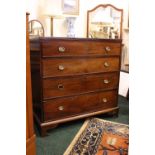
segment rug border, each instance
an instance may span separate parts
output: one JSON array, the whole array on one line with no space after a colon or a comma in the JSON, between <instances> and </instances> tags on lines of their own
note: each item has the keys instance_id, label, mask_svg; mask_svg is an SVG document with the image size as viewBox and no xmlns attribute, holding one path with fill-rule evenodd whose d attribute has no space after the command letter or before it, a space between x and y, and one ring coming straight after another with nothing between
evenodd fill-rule
<instances>
[{"instance_id":1,"label":"rug border","mask_svg":"<svg viewBox=\"0 0 155 155\"><path fill-rule=\"evenodd\" d=\"M91 119L96 119L107 122L111 122L111 123L123 125L129 127L129 125L123 123L115 122L103 119L97 118L90 118L86 119L82 126L77 133L71 142L66 150L63 155L68 155L70 152L72 148L71 146L73 146L76 142L80 135L84 130L88 123Z\"/></svg>"},{"instance_id":2,"label":"rug border","mask_svg":"<svg viewBox=\"0 0 155 155\"><path fill-rule=\"evenodd\" d=\"M63 155L68 155L68 152L69 154L72 148L71 146L75 144L80 135L84 130L90 120L91 119L86 119L82 126L77 133L71 142Z\"/></svg>"}]
</instances>

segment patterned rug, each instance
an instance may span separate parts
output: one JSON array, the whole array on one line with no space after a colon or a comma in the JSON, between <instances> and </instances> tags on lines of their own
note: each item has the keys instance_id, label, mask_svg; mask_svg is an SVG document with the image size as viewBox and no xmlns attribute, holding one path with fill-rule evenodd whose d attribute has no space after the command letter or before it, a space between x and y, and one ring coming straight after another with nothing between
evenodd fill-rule
<instances>
[{"instance_id":1,"label":"patterned rug","mask_svg":"<svg viewBox=\"0 0 155 155\"><path fill-rule=\"evenodd\" d=\"M85 121L85 122L71 143L65 152L64 155L126 155L128 154L129 136L129 126L124 124L116 123L109 121L108 121L101 119L96 118L92 118Z\"/></svg>"}]
</instances>

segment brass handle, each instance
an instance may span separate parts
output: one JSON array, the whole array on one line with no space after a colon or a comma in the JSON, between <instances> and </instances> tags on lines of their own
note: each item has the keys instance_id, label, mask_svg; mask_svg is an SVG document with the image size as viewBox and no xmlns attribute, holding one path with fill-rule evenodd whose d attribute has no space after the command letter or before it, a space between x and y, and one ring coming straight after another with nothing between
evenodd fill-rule
<instances>
[{"instance_id":1,"label":"brass handle","mask_svg":"<svg viewBox=\"0 0 155 155\"><path fill-rule=\"evenodd\" d=\"M108 53L109 52L111 51L111 48L108 46L106 46L105 49Z\"/></svg>"},{"instance_id":2,"label":"brass handle","mask_svg":"<svg viewBox=\"0 0 155 155\"><path fill-rule=\"evenodd\" d=\"M106 79L104 81L105 84L108 84L110 81Z\"/></svg>"},{"instance_id":3,"label":"brass handle","mask_svg":"<svg viewBox=\"0 0 155 155\"><path fill-rule=\"evenodd\" d=\"M58 89L62 90L63 88L64 90L64 86L62 84L58 84Z\"/></svg>"},{"instance_id":4,"label":"brass handle","mask_svg":"<svg viewBox=\"0 0 155 155\"><path fill-rule=\"evenodd\" d=\"M104 98L101 100L105 103L108 101L106 100L108 99Z\"/></svg>"},{"instance_id":5,"label":"brass handle","mask_svg":"<svg viewBox=\"0 0 155 155\"><path fill-rule=\"evenodd\" d=\"M63 69L64 71L64 66L63 65L59 65L58 68L58 69L62 71Z\"/></svg>"},{"instance_id":6,"label":"brass handle","mask_svg":"<svg viewBox=\"0 0 155 155\"><path fill-rule=\"evenodd\" d=\"M63 112L64 108L63 106L59 106L58 108L61 112L62 110Z\"/></svg>"},{"instance_id":7,"label":"brass handle","mask_svg":"<svg viewBox=\"0 0 155 155\"><path fill-rule=\"evenodd\" d=\"M108 62L105 62L104 65L105 67L109 67L110 66Z\"/></svg>"},{"instance_id":8,"label":"brass handle","mask_svg":"<svg viewBox=\"0 0 155 155\"><path fill-rule=\"evenodd\" d=\"M65 47L59 47L58 50L59 48L59 52L65 52Z\"/></svg>"}]
</instances>

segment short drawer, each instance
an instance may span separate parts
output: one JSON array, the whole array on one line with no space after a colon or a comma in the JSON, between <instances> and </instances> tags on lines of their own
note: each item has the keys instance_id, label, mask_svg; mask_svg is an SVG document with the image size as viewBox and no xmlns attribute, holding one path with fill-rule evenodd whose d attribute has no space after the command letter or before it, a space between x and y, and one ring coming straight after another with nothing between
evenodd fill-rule
<instances>
[{"instance_id":1,"label":"short drawer","mask_svg":"<svg viewBox=\"0 0 155 155\"><path fill-rule=\"evenodd\" d=\"M78 75L85 74L103 72L118 71L119 69L119 57L114 57L110 58L76 58L72 59L66 58L58 58L44 59L42 60L43 70L42 68L43 77L47 77L62 76Z\"/></svg>"},{"instance_id":2,"label":"short drawer","mask_svg":"<svg viewBox=\"0 0 155 155\"><path fill-rule=\"evenodd\" d=\"M44 111L44 121L53 120L64 118L81 114L89 113L90 112L94 112L99 110L103 110L108 108L112 108L117 106L117 91L106 91L108 92L92 93L86 95L82 95L71 97L62 98L45 101L43 105Z\"/></svg>"},{"instance_id":3,"label":"short drawer","mask_svg":"<svg viewBox=\"0 0 155 155\"><path fill-rule=\"evenodd\" d=\"M93 41L95 40L90 41L86 40L45 40L47 41L42 41L42 55L43 57L56 56L72 56L97 55L120 55L121 48L121 44L120 43L112 42L107 42L99 40Z\"/></svg>"},{"instance_id":4,"label":"short drawer","mask_svg":"<svg viewBox=\"0 0 155 155\"><path fill-rule=\"evenodd\" d=\"M79 76L67 78L53 78L43 79L43 98L45 99L57 97L62 96L69 96L81 93L97 91L96 90L114 89L118 88L119 75L118 71L117 73L108 73L96 75L96 74L91 75Z\"/></svg>"}]
</instances>

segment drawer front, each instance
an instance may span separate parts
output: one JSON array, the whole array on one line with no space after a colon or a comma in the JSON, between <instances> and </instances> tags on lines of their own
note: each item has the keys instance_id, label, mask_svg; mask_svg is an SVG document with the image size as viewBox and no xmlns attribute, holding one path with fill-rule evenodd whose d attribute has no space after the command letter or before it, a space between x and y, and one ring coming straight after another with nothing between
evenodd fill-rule
<instances>
[{"instance_id":1,"label":"drawer front","mask_svg":"<svg viewBox=\"0 0 155 155\"><path fill-rule=\"evenodd\" d=\"M52 120L60 119L63 118L77 115L82 114L88 113L90 112L94 112L99 110L103 110L108 108L112 108L117 106L117 91L106 91L108 92L92 93L86 95L82 95L71 97L55 99L46 101L43 105L44 107L44 117L45 121Z\"/></svg>"},{"instance_id":2,"label":"drawer front","mask_svg":"<svg viewBox=\"0 0 155 155\"><path fill-rule=\"evenodd\" d=\"M43 82L43 97L44 99L57 97L62 96L68 96L86 92L89 92L104 89L102 90L109 89L114 89L118 88L118 84L119 78L118 80L119 75L118 74L120 73L105 73L107 74L92 75L76 77L68 78L54 78L44 79Z\"/></svg>"},{"instance_id":3,"label":"drawer front","mask_svg":"<svg viewBox=\"0 0 155 155\"><path fill-rule=\"evenodd\" d=\"M43 67L43 77L47 77L62 76L73 75L77 75L91 73L105 72L114 71L118 71L119 69L119 59L118 57L114 57L112 58L89 58L69 59L70 58L63 59L59 58L53 59L43 59L43 63L42 61Z\"/></svg>"},{"instance_id":4,"label":"drawer front","mask_svg":"<svg viewBox=\"0 0 155 155\"><path fill-rule=\"evenodd\" d=\"M89 41L85 40L81 41L73 40L48 40L50 41L42 42L42 55L43 57L56 56L72 56L89 55L120 55L121 44L120 43L116 43L99 41Z\"/></svg>"}]
</instances>

